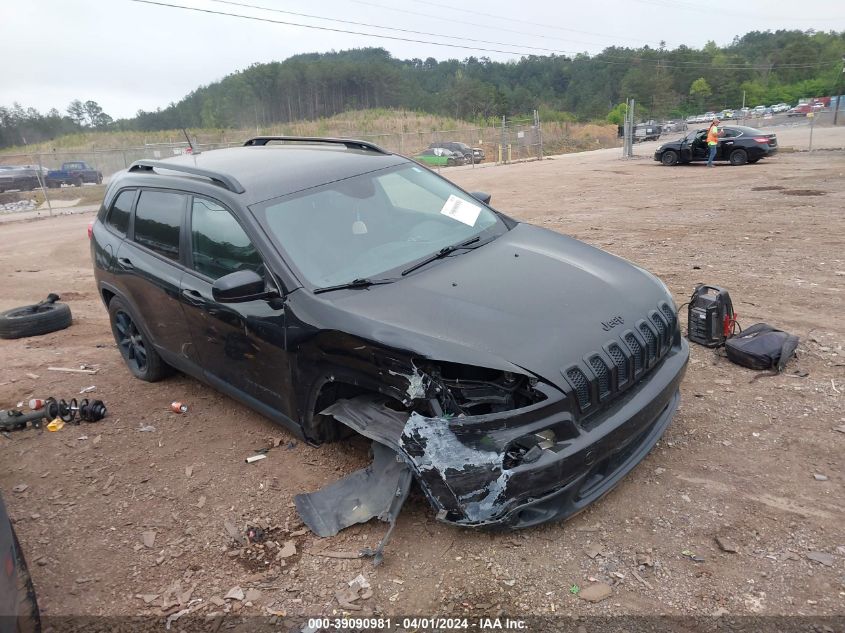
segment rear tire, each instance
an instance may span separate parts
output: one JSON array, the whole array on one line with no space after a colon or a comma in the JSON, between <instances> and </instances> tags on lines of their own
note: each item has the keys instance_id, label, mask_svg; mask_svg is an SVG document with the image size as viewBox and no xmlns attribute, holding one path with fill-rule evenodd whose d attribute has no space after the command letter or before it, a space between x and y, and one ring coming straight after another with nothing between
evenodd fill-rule
<instances>
[{"instance_id":1,"label":"rear tire","mask_svg":"<svg viewBox=\"0 0 845 633\"><path fill-rule=\"evenodd\" d=\"M662 153L661 159L661 163L665 166L676 166L679 162L679 155L677 151L671 150L667 150Z\"/></svg>"},{"instance_id":2,"label":"rear tire","mask_svg":"<svg viewBox=\"0 0 845 633\"><path fill-rule=\"evenodd\" d=\"M121 299L115 297L109 302L108 309L112 331L119 350L128 368L136 378L149 382L157 382L171 373L171 368L164 362L156 351L141 322Z\"/></svg>"},{"instance_id":3,"label":"rear tire","mask_svg":"<svg viewBox=\"0 0 845 633\"><path fill-rule=\"evenodd\" d=\"M748 155L745 149L736 149L732 151L729 157L729 161L732 166L738 166L745 165L748 161Z\"/></svg>"}]
</instances>

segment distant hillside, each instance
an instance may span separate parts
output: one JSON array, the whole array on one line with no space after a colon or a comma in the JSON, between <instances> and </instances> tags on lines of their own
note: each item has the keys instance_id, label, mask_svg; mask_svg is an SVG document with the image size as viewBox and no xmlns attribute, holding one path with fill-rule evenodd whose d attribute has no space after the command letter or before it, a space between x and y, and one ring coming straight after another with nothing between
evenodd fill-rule
<instances>
[{"instance_id":1,"label":"distant hillside","mask_svg":"<svg viewBox=\"0 0 845 633\"><path fill-rule=\"evenodd\" d=\"M672 49L610 47L597 56L532 56L506 63L471 57L462 60L396 59L381 47L298 55L281 62L258 64L194 91L179 102L156 112L142 112L124 125L141 130L178 128L184 125L202 127L245 127L329 116L345 111L389 107L431 112L457 119L473 120L530 113L537 107L571 113L581 121L605 118L610 109L630 96L636 99L646 114L662 117L742 105L743 90L748 104L795 102L799 97L827 95L835 90L845 51L845 33L785 31L751 32L722 48L711 42L700 50L682 46Z\"/></svg>"},{"instance_id":2,"label":"distant hillside","mask_svg":"<svg viewBox=\"0 0 845 633\"><path fill-rule=\"evenodd\" d=\"M794 103L802 97L831 95L836 91L845 52L845 32L782 31L751 32L722 47L711 42L699 50L683 46L674 49L610 47L595 56L528 56L512 62L494 62L487 58L469 57L463 60L397 59L381 48L364 48L337 52L296 55L281 62L257 64L191 92L178 102L153 112L140 111L134 118L112 122L105 112L94 115L99 107L93 100L70 107L67 116L54 109L45 115L17 104L0 108L0 147L37 142L92 125L117 130L148 133L185 127L197 129L268 129L276 125L305 120L318 121L344 112L385 108L429 112L437 116L486 124L503 116L530 115L535 108L545 111L544 120L604 120L610 110L630 96L637 100L640 118L678 117L695 112L741 106L744 97L749 106L782 102ZM720 21L719 29L730 28Z\"/></svg>"}]
</instances>

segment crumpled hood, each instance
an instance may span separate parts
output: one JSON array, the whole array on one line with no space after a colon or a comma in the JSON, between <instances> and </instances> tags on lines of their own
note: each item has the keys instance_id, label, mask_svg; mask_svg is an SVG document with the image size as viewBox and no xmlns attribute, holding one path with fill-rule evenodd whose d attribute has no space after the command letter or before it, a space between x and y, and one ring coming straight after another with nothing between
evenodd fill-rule
<instances>
[{"instance_id":1,"label":"crumpled hood","mask_svg":"<svg viewBox=\"0 0 845 633\"><path fill-rule=\"evenodd\" d=\"M673 306L671 298L657 278L631 263L572 238L528 224L519 224L512 230L480 248L454 255L429 265L396 282L330 297L336 311L326 326L438 360L478 365L507 370L526 370L563 389L566 385L560 372L626 330L664 300ZM606 331L606 323L618 317L624 322Z\"/></svg>"}]
</instances>

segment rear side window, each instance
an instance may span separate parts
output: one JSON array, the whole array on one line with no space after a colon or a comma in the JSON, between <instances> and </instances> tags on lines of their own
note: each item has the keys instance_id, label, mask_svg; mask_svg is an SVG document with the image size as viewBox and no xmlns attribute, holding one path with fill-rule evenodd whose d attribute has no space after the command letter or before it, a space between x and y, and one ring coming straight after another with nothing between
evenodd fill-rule
<instances>
[{"instance_id":1,"label":"rear side window","mask_svg":"<svg viewBox=\"0 0 845 633\"><path fill-rule=\"evenodd\" d=\"M210 200L202 198L194 198L192 209L191 233L193 268L201 274L215 280L229 273L241 270L252 270L261 274L263 263L257 251L237 221L227 209Z\"/></svg>"},{"instance_id":2,"label":"rear side window","mask_svg":"<svg viewBox=\"0 0 845 633\"><path fill-rule=\"evenodd\" d=\"M106 219L106 224L117 232L122 235L126 235L128 229L132 203L135 195L135 190L127 190L121 192L114 201Z\"/></svg>"},{"instance_id":3,"label":"rear side window","mask_svg":"<svg viewBox=\"0 0 845 633\"><path fill-rule=\"evenodd\" d=\"M134 241L170 259L179 260L179 248L180 230L186 204L186 196L182 194L156 191L142 191L136 207L134 229Z\"/></svg>"}]
</instances>

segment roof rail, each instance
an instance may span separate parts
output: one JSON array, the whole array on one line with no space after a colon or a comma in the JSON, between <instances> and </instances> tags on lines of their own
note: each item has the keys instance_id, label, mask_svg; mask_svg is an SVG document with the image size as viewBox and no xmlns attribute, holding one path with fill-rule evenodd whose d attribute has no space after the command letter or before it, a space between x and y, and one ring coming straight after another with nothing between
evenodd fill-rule
<instances>
[{"instance_id":1,"label":"roof rail","mask_svg":"<svg viewBox=\"0 0 845 633\"><path fill-rule=\"evenodd\" d=\"M264 146L273 141L308 143L340 144L350 149L360 149L374 151L384 154L389 154L387 151L375 144L365 141L353 139L324 137L305 137L283 136L258 136L245 141L244 146Z\"/></svg>"},{"instance_id":2,"label":"roof rail","mask_svg":"<svg viewBox=\"0 0 845 633\"><path fill-rule=\"evenodd\" d=\"M130 172L144 171L145 172L154 173L154 169L160 169L184 173L187 174L207 178L217 185L221 186L231 192L240 194L246 191L239 181L229 175L205 169L187 165L162 161L150 160L139 160L132 163L128 170Z\"/></svg>"}]
</instances>

